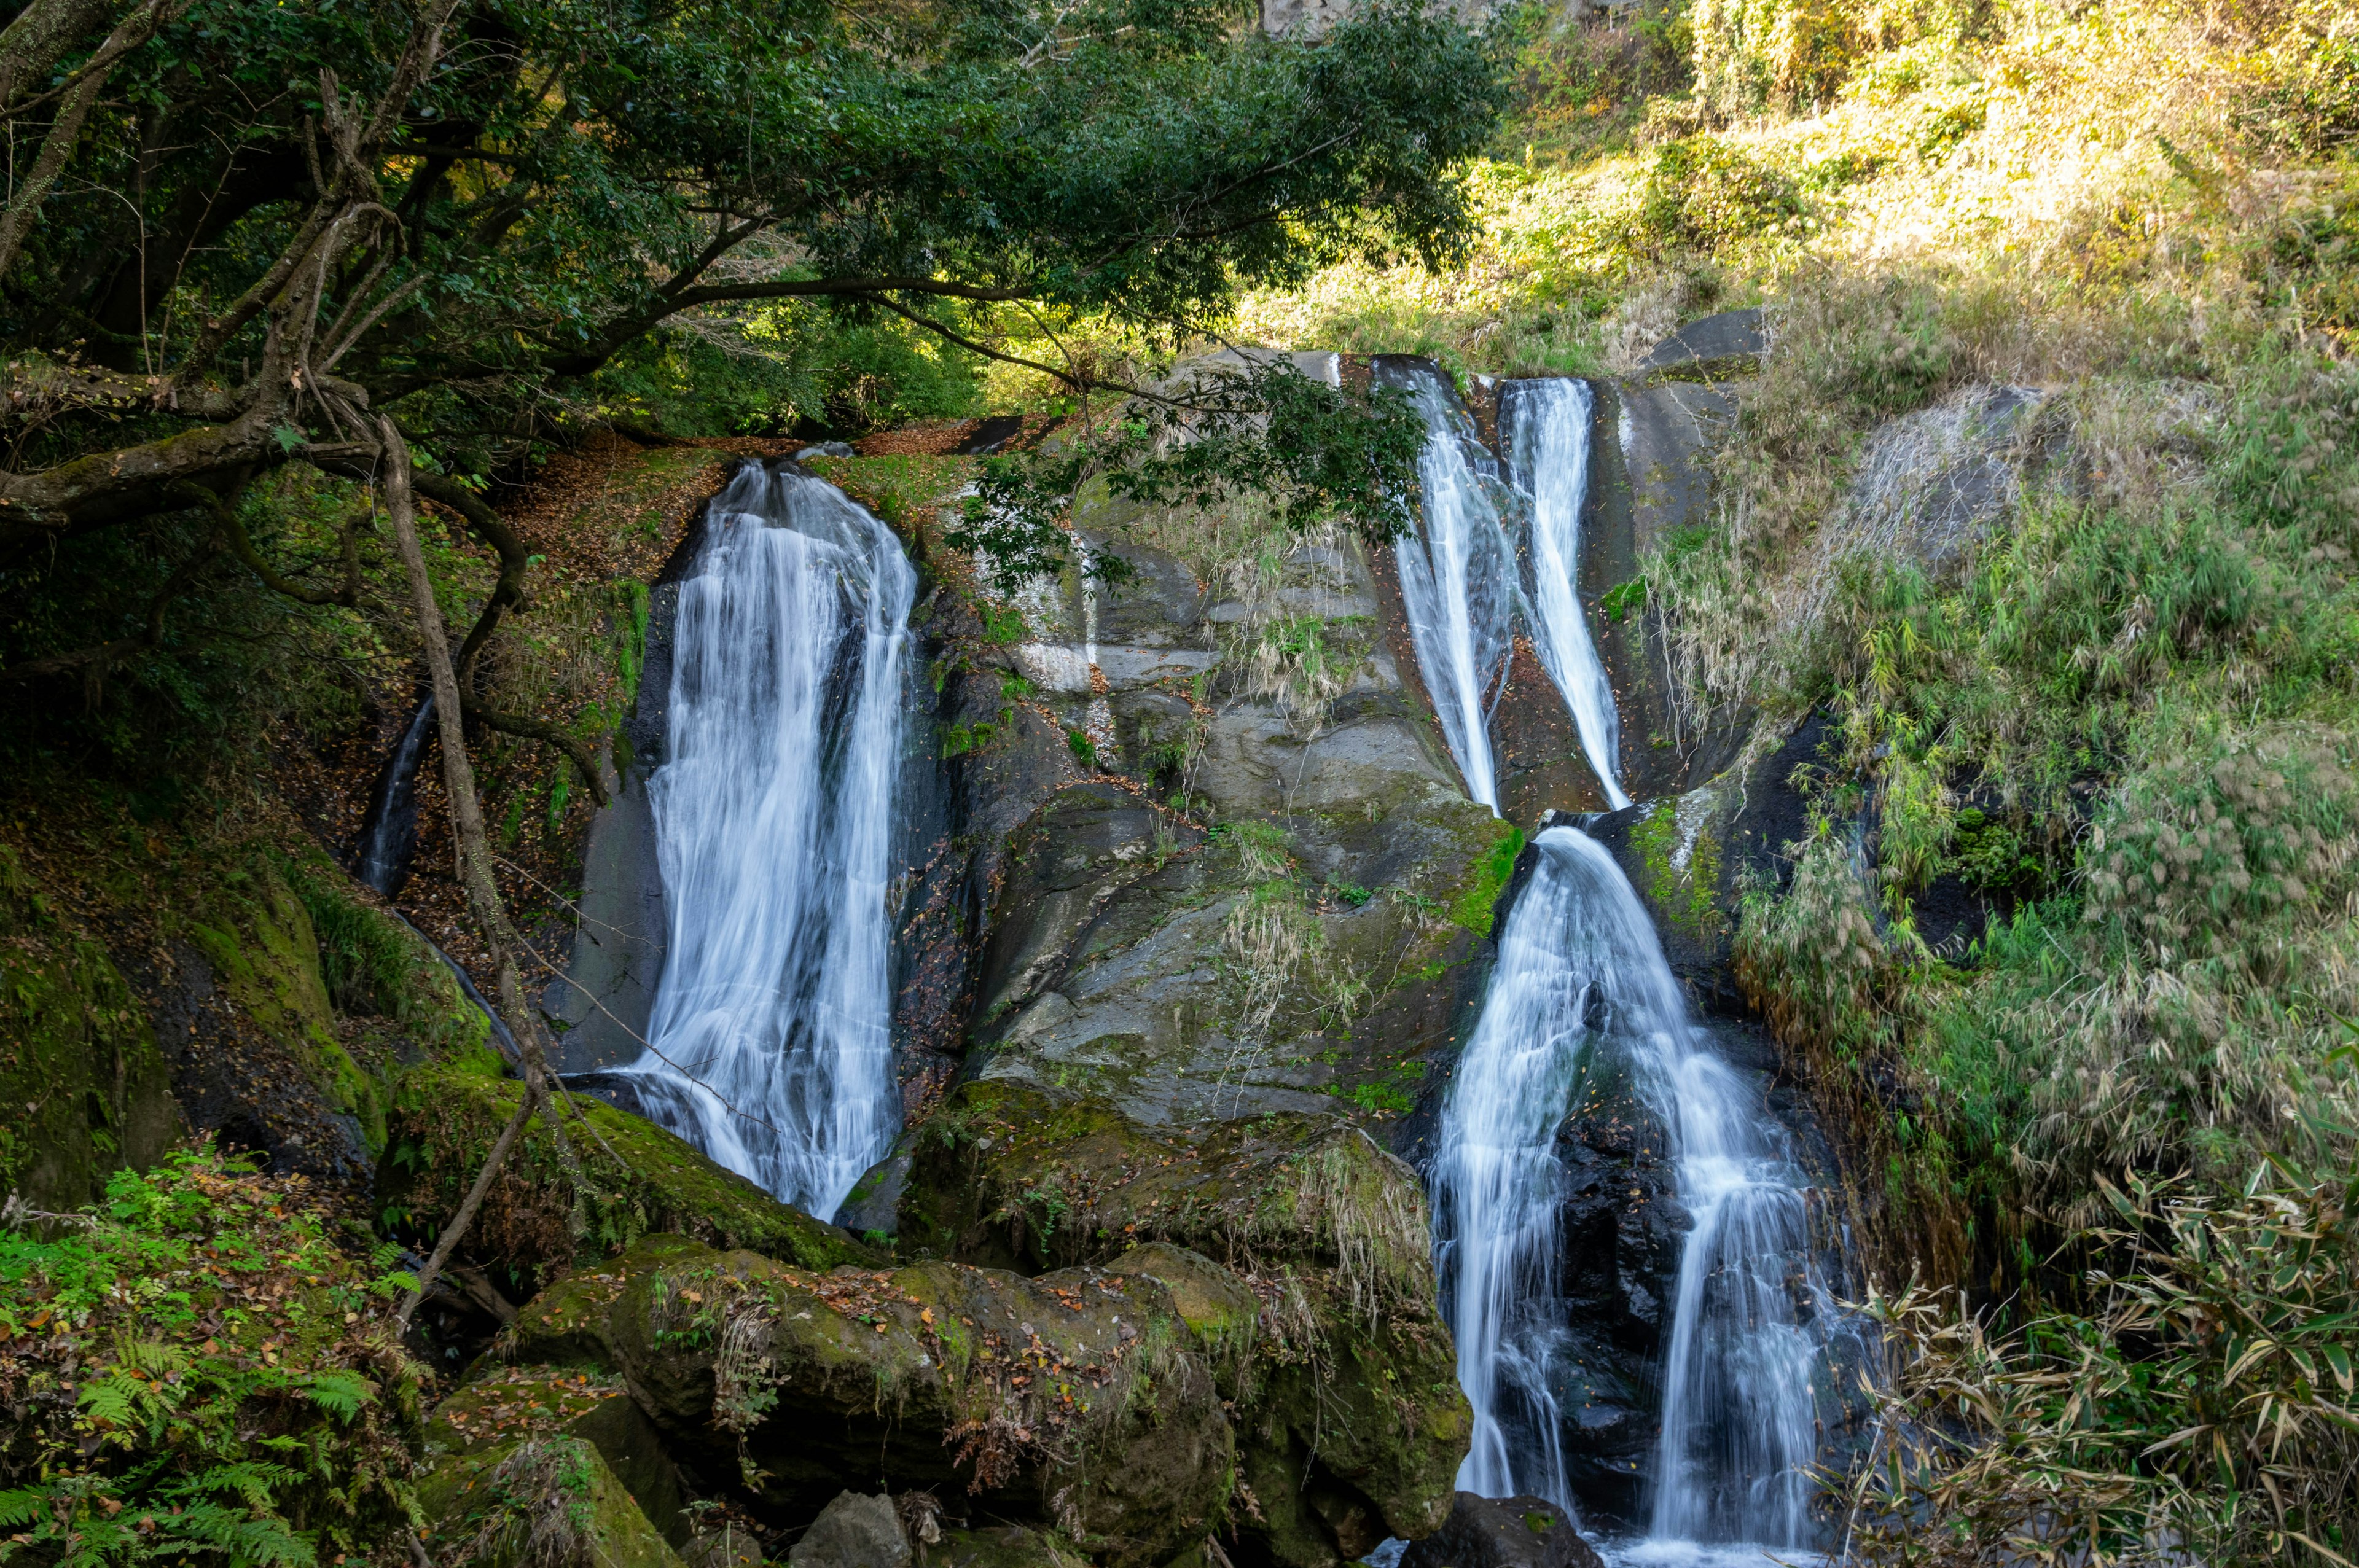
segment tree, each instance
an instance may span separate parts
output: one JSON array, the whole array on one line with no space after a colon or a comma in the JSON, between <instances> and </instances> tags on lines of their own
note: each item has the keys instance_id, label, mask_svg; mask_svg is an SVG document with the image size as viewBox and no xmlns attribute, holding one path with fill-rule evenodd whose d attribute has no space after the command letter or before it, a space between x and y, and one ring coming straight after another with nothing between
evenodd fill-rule
<instances>
[{"instance_id":1,"label":"tree","mask_svg":"<svg viewBox=\"0 0 2359 1568\"><path fill-rule=\"evenodd\" d=\"M751 300L805 297L852 312L889 312L981 351L961 309L1009 303L1096 315L1170 341L1216 322L1240 286L1295 280L1347 252L1405 250L1444 260L1466 232L1465 197L1450 171L1488 132L1498 61L1484 39L1447 18L1381 0L1316 44L1266 39L1220 0L1092 0L1036 11L999 0L841 8L807 0L434 0L258 6L237 0L33 0L0 35L0 106L17 145L39 149L0 218L0 318L16 356L7 376L17 456L0 476L0 554L188 503L189 482L225 494L260 466L298 460L345 470L370 460L365 410L391 408L413 439L528 433L599 366L681 312Z\"/></svg>"}]
</instances>

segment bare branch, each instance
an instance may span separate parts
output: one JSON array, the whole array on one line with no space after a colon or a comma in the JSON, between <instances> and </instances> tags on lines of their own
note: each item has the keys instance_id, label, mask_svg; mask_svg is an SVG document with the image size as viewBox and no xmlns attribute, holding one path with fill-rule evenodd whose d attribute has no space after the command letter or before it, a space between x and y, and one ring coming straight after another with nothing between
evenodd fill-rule
<instances>
[{"instance_id":1,"label":"bare branch","mask_svg":"<svg viewBox=\"0 0 2359 1568\"><path fill-rule=\"evenodd\" d=\"M596 805L603 807L609 804L609 795L600 776L595 755L588 745L552 723L492 709L471 698L466 701L465 715L496 731L537 741L553 748L568 758L589 789Z\"/></svg>"}]
</instances>

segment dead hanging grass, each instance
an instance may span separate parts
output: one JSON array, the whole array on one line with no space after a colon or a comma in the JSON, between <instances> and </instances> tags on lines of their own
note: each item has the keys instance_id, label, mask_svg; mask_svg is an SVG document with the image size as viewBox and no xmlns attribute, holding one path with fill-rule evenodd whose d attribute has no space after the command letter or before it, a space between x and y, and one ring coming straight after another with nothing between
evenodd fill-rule
<instances>
[{"instance_id":1,"label":"dead hanging grass","mask_svg":"<svg viewBox=\"0 0 2359 1568\"><path fill-rule=\"evenodd\" d=\"M1885 1333L1893 1381L1867 1390L1879 1408L1878 1435L1865 1465L1833 1481L1842 1563L1972 1568L2031 1563L2083 1567L2274 1562L2346 1568L2359 1532L2359 1413L2349 1306L2359 1295L2359 1183L2348 1167L2305 1170L2275 1159L2256 1168L2239 1191L2214 1202L2183 1196L2167 1182L2104 1188L2108 1222L2083 1238L2124 1265L2088 1276L2100 1305L2089 1316L2046 1314L2005 1336L1919 1286L1866 1306ZM2345 1122L2335 1141L2349 1148L2354 1129Z\"/></svg>"},{"instance_id":2,"label":"dead hanging grass","mask_svg":"<svg viewBox=\"0 0 2359 1568\"><path fill-rule=\"evenodd\" d=\"M594 1471L601 1462L586 1441L571 1436L556 1436L522 1443L497 1465L486 1481L493 1507L474 1536L451 1558L455 1564L513 1563L518 1568L601 1568L610 1556L595 1528Z\"/></svg>"}]
</instances>

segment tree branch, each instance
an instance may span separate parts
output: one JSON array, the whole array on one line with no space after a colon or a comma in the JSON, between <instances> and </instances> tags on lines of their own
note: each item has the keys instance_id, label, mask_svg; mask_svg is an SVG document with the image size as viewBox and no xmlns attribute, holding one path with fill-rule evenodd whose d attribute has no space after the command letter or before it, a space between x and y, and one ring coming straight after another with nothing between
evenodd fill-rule
<instances>
[{"instance_id":1,"label":"tree branch","mask_svg":"<svg viewBox=\"0 0 2359 1568\"><path fill-rule=\"evenodd\" d=\"M1008 302L1029 297L1035 290L1031 287L995 287L920 277L887 277L861 279L779 280L691 287L663 297L657 305L610 322L602 338L592 346L551 361L551 373L572 377L592 373L620 350L670 316L701 305L788 297L865 297L880 301L883 291L896 291L987 302Z\"/></svg>"},{"instance_id":2,"label":"tree branch","mask_svg":"<svg viewBox=\"0 0 2359 1568\"><path fill-rule=\"evenodd\" d=\"M492 709L471 697L465 699L464 714L494 730L541 742L561 752L570 761L589 789L597 806L607 806L610 798L599 774L595 754L587 744L557 726L538 719Z\"/></svg>"},{"instance_id":3,"label":"tree branch","mask_svg":"<svg viewBox=\"0 0 2359 1568\"><path fill-rule=\"evenodd\" d=\"M171 494L210 512L232 553L273 591L303 603L318 606L334 605L357 609L359 589L356 549L348 526L344 534L345 581L337 589L315 589L303 587L276 572L251 540L229 499L200 483L183 482L171 486Z\"/></svg>"},{"instance_id":4,"label":"tree branch","mask_svg":"<svg viewBox=\"0 0 2359 1568\"><path fill-rule=\"evenodd\" d=\"M516 1109L495 1141L462 1205L444 1227L434 1250L419 1271L413 1289L405 1296L396 1314L397 1336L406 1333L415 1311L443 1269L473 1218L516 1137L534 1110L541 1092L536 1085L528 1084Z\"/></svg>"}]
</instances>

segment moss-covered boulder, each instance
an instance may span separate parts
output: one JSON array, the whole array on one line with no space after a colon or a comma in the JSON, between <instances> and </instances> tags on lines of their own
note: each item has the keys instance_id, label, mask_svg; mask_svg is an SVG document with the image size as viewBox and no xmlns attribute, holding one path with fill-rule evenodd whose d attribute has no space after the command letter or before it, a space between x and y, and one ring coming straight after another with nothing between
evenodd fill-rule
<instances>
[{"instance_id":1,"label":"moss-covered boulder","mask_svg":"<svg viewBox=\"0 0 2359 1568\"><path fill-rule=\"evenodd\" d=\"M33 1207L56 1213L72 1210L99 1197L108 1173L125 1164L143 1169L161 1157L179 1132L179 1114L170 1094L168 1070L144 1011L103 946L75 935L54 913L11 849L0 845L0 1190L18 1195Z\"/></svg>"},{"instance_id":2,"label":"moss-covered boulder","mask_svg":"<svg viewBox=\"0 0 2359 1568\"><path fill-rule=\"evenodd\" d=\"M459 1251L462 1260L501 1271L520 1292L579 1262L591 1264L654 1233L675 1233L722 1247L760 1252L813 1269L878 1262L877 1254L844 1231L790 1208L655 1124L584 1097L572 1097L567 1140L587 1179L586 1190L575 1189L546 1116L536 1116L516 1141ZM408 1074L399 1087L377 1176L377 1199L390 1221L419 1236L433 1236L458 1206L524 1093L522 1083L467 1068L427 1066Z\"/></svg>"},{"instance_id":3,"label":"moss-covered boulder","mask_svg":"<svg viewBox=\"0 0 2359 1568\"><path fill-rule=\"evenodd\" d=\"M430 1525L422 1532L434 1562L454 1568L684 1568L680 1555L647 1517L594 1442L571 1431L549 1435L507 1440L446 1461L429 1474L419 1491Z\"/></svg>"},{"instance_id":4,"label":"moss-covered boulder","mask_svg":"<svg viewBox=\"0 0 2359 1568\"><path fill-rule=\"evenodd\" d=\"M927 1550L928 1568L1085 1568L1089 1559L1055 1534L1012 1526L942 1530L940 1541Z\"/></svg>"},{"instance_id":5,"label":"moss-covered boulder","mask_svg":"<svg viewBox=\"0 0 2359 1568\"><path fill-rule=\"evenodd\" d=\"M603 1344L635 1398L680 1455L706 1476L734 1476L766 1506L810 1516L846 1486L969 1492L998 1517L1056 1528L1102 1563L1163 1563L1226 1518L1235 1449L1216 1376L1170 1290L1148 1274L1078 1269L1034 1278L940 1261L895 1271L803 1269L755 1252L645 1243L595 1275L567 1281L561 1313L537 1303L520 1319L516 1355ZM562 1318L562 1335L541 1327Z\"/></svg>"},{"instance_id":6,"label":"moss-covered boulder","mask_svg":"<svg viewBox=\"0 0 2359 1568\"><path fill-rule=\"evenodd\" d=\"M691 1540L682 1481L664 1450L664 1440L629 1396L619 1377L603 1370L525 1364L491 1367L441 1400L427 1423L421 1501L446 1538L473 1518L472 1530L481 1530L484 1489L497 1489L492 1478L522 1444L568 1438L587 1442L647 1526L674 1549Z\"/></svg>"},{"instance_id":7,"label":"moss-covered boulder","mask_svg":"<svg viewBox=\"0 0 2359 1568\"><path fill-rule=\"evenodd\" d=\"M1387 1536L1421 1537L1445 1519L1472 1421L1455 1379L1454 1348L1437 1309L1425 1201L1412 1171L1339 1118L1275 1115L1188 1134L1138 1126L1104 1103L999 1079L962 1085L915 1137L901 1214L903 1249L1022 1270L1093 1265L1160 1281L1234 1406L1240 1482L1234 1519L1283 1563L1310 1568L1357 1558Z\"/></svg>"}]
</instances>

